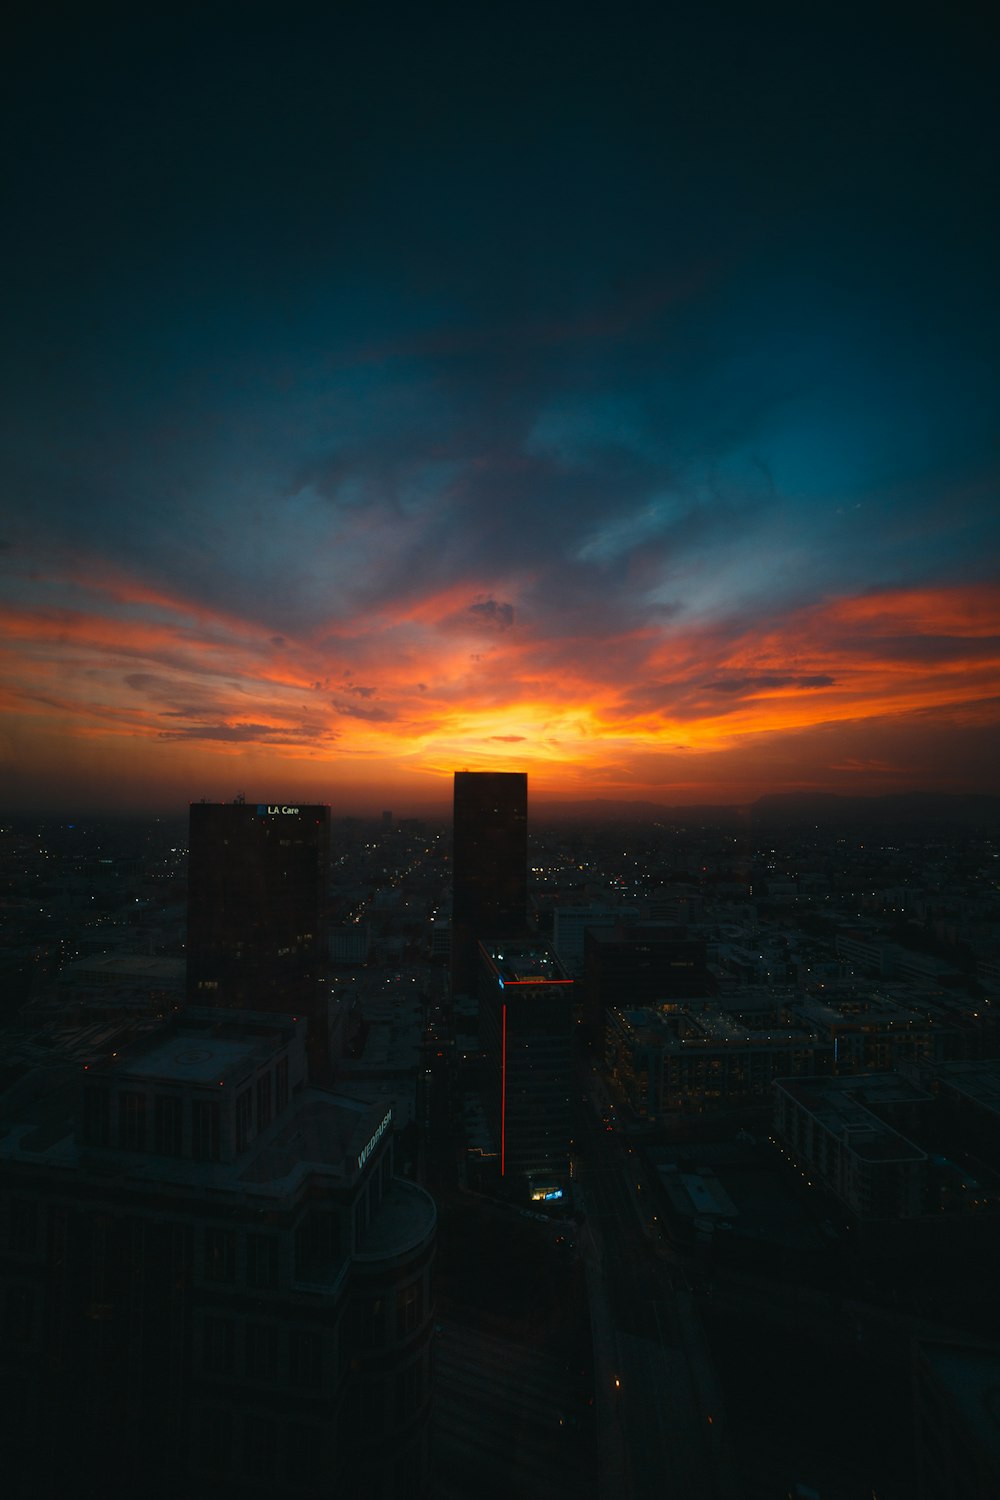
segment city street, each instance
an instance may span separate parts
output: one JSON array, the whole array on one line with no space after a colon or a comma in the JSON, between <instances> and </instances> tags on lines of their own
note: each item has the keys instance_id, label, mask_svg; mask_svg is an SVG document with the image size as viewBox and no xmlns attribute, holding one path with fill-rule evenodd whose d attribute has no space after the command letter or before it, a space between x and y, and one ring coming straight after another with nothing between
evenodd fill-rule
<instances>
[{"instance_id":1,"label":"city street","mask_svg":"<svg viewBox=\"0 0 1000 1500\"><path fill-rule=\"evenodd\" d=\"M578 1089L580 1146L579 1189L588 1220L580 1241L587 1272L593 1330L602 1496L714 1496L721 1500L736 1500L739 1491L727 1452L721 1398L689 1293L672 1272L670 1256L657 1235L654 1243L645 1216L638 1160L616 1128L608 1129L600 1095L595 1102Z\"/></svg>"}]
</instances>

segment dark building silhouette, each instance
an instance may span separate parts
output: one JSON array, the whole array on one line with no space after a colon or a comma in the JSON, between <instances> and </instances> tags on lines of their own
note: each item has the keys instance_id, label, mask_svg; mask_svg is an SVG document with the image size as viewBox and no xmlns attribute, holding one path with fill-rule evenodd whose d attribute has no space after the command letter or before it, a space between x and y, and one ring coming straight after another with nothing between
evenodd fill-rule
<instances>
[{"instance_id":1,"label":"dark building silhouette","mask_svg":"<svg viewBox=\"0 0 1000 1500\"><path fill-rule=\"evenodd\" d=\"M475 995L478 981L478 940L522 936L527 926L527 774L522 772L456 772L454 778L452 966L452 993Z\"/></svg>"},{"instance_id":2,"label":"dark building silhouette","mask_svg":"<svg viewBox=\"0 0 1000 1500\"><path fill-rule=\"evenodd\" d=\"M704 940L687 936L685 928L655 923L629 923L606 928L587 928L584 943L584 1027L588 1043L599 1050L603 1048L606 1013L612 1008L634 1007L677 999L693 998L711 993L712 981L706 966L706 946Z\"/></svg>"},{"instance_id":3,"label":"dark building silhouette","mask_svg":"<svg viewBox=\"0 0 1000 1500\"><path fill-rule=\"evenodd\" d=\"M958 1331L952 1335L915 1337L912 1346L912 1367L915 1413L917 1500L976 1500L1000 1493L1000 1438L997 1419L998 1392L1000 1388L1000 1346Z\"/></svg>"},{"instance_id":4,"label":"dark building silhouette","mask_svg":"<svg viewBox=\"0 0 1000 1500\"><path fill-rule=\"evenodd\" d=\"M479 1030L482 1065L481 1081L484 1110L496 1145L502 1182L517 1196L548 1199L568 1187L572 1032L574 987L551 952L540 943L517 939L479 943Z\"/></svg>"},{"instance_id":5,"label":"dark building silhouette","mask_svg":"<svg viewBox=\"0 0 1000 1500\"><path fill-rule=\"evenodd\" d=\"M404 1500L427 1493L435 1205L423 1188L394 1175L392 1115L385 1105L306 1086L305 1022L283 1016L193 1009L118 1053L44 1070L0 1098L0 1303L5 1319L0 1351L0 1471L10 1500L50 1500L72 1494L167 1497L326 1496Z\"/></svg>"},{"instance_id":6,"label":"dark building silhouette","mask_svg":"<svg viewBox=\"0 0 1000 1500\"><path fill-rule=\"evenodd\" d=\"M308 1016L312 1076L320 1077L325 1050L325 996L323 985L327 962L325 895L329 855L329 808L323 805L251 804L241 800L227 804L197 803L190 806L189 839L187 951L187 991L189 1003Z\"/></svg>"}]
</instances>

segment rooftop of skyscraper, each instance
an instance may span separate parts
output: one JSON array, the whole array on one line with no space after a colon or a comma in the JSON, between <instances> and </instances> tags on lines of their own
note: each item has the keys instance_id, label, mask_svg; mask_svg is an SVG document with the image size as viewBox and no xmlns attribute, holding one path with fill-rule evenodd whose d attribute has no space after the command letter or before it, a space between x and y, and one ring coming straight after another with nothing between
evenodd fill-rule
<instances>
[{"instance_id":1,"label":"rooftop of skyscraper","mask_svg":"<svg viewBox=\"0 0 1000 1500\"><path fill-rule=\"evenodd\" d=\"M530 939L520 940L504 940L482 945L493 967L504 984L558 983L570 984L555 954L543 944Z\"/></svg>"}]
</instances>

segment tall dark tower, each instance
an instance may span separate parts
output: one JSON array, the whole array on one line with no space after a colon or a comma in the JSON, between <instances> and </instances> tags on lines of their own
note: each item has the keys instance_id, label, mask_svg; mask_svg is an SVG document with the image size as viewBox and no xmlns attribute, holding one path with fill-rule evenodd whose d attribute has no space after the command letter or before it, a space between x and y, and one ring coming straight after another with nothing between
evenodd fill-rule
<instances>
[{"instance_id":1,"label":"tall dark tower","mask_svg":"<svg viewBox=\"0 0 1000 1500\"><path fill-rule=\"evenodd\" d=\"M199 1005L304 1015L309 1021L311 1063L325 1050L325 1008L322 982L326 966L325 891L329 851L329 808L323 805L251 804L241 800L225 804L195 803L190 806L187 956L188 1001Z\"/></svg>"},{"instance_id":2,"label":"tall dark tower","mask_svg":"<svg viewBox=\"0 0 1000 1500\"><path fill-rule=\"evenodd\" d=\"M483 940L479 945L479 1030L482 1061L480 1080L485 1114L497 1147L501 1183L515 1194L543 1201L560 1198L568 1188L571 1126L571 1044L573 1028L573 982L564 974L554 954L536 940Z\"/></svg>"},{"instance_id":3,"label":"tall dark tower","mask_svg":"<svg viewBox=\"0 0 1000 1500\"><path fill-rule=\"evenodd\" d=\"M482 938L491 939L524 935L527 923L527 774L523 772L460 772L454 774L452 977L452 993L476 994L478 978L477 943Z\"/></svg>"}]
</instances>

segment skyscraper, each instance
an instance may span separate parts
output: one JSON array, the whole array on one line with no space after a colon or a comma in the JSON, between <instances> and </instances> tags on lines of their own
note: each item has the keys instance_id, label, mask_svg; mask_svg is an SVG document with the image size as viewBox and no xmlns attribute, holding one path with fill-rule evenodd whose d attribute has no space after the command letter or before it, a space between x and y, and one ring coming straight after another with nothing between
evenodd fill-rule
<instances>
[{"instance_id":1,"label":"skyscraper","mask_svg":"<svg viewBox=\"0 0 1000 1500\"><path fill-rule=\"evenodd\" d=\"M462 772L454 773L452 969L452 993L475 994L477 985L477 944L479 940L521 936L527 925L527 774L523 772Z\"/></svg>"},{"instance_id":2,"label":"skyscraper","mask_svg":"<svg viewBox=\"0 0 1000 1500\"><path fill-rule=\"evenodd\" d=\"M484 1110L498 1150L500 1178L514 1193L540 1199L561 1196L568 1183L570 1122L571 1049L574 987L551 952L536 940L480 942L479 947L479 1026L482 1067L481 1080Z\"/></svg>"},{"instance_id":3,"label":"skyscraper","mask_svg":"<svg viewBox=\"0 0 1000 1500\"><path fill-rule=\"evenodd\" d=\"M315 1059L325 1028L322 983L326 962L325 891L329 850L329 807L321 805L251 804L240 800L225 804L195 803L190 806L187 955L187 991L191 1003L227 1008L298 1014L309 1017L311 1062Z\"/></svg>"},{"instance_id":4,"label":"skyscraper","mask_svg":"<svg viewBox=\"0 0 1000 1500\"><path fill-rule=\"evenodd\" d=\"M592 1047L603 1051L606 1013L614 1007L633 1006L700 997L712 993L712 980L706 966L706 945L703 938L689 936L685 928L661 923L623 921L610 928L593 926L586 930L584 945L583 1017L586 1040Z\"/></svg>"}]
</instances>

